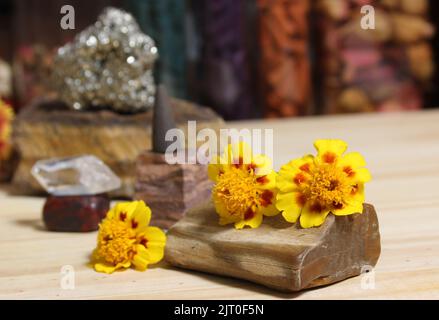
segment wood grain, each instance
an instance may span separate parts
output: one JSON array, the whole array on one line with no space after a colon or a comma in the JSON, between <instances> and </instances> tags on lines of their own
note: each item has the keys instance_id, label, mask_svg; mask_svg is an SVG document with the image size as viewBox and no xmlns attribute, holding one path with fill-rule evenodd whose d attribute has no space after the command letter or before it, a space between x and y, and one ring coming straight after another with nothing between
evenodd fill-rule
<instances>
[{"instance_id":1,"label":"wood grain","mask_svg":"<svg viewBox=\"0 0 439 320\"><path fill-rule=\"evenodd\" d=\"M329 215L324 224L317 228L302 229L296 224L289 223L280 215L264 218L264 222L259 228L239 230L229 226L225 227L218 224L218 216L212 201L208 201L187 212L184 218L169 229L165 254L165 260L174 266L247 280L284 292L294 292L308 288L326 285L359 275L362 271L374 267L380 254L380 239L378 222L375 210L371 204L364 204L363 213L340 217Z\"/></svg>"},{"instance_id":2,"label":"wood grain","mask_svg":"<svg viewBox=\"0 0 439 320\"><path fill-rule=\"evenodd\" d=\"M323 288L312 289L296 294L283 294L243 281L175 269L163 263L143 273L130 270L112 275L98 274L87 266L88 257L95 244L96 233L79 234L46 232L42 229L41 212L44 199L38 198L8 196L6 186L0 194L0 298L16 299L21 298L65 298L170 299L270 299L275 298L292 299L421 299L439 299L439 125L439 111L384 114L350 115L233 123L228 123L232 127L274 128L274 162L276 168L290 159L313 151L312 143L315 138L341 138L347 141L351 151L362 151L374 178L366 188L366 200L375 206L379 217L382 249L381 255L375 270L375 289L361 289L361 275ZM76 272L75 290L64 290L60 288L61 275L60 270L63 265L72 265Z\"/></svg>"},{"instance_id":3,"label":"wood grain","mask_svg":"<svg viewBox=\"0 0 439 320\"><path fill-rule=\"evenodd\" d=\"M137 159L136 172L136 179L134 199L146 201L151 209L156 214L152 216L151 223L163 228L169 228L184 216L185 213L193 206L203 202L207 197L209 199L212 183L208 178L206 165L196 164L175 164L171 165L166 162L165 155L147 151L140 153Z\"/></svg>"}]
</instances>

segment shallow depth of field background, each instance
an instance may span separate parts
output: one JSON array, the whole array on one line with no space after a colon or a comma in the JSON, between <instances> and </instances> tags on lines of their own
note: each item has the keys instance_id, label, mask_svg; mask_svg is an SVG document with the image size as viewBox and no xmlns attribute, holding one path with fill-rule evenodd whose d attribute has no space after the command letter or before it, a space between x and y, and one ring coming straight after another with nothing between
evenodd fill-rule
<instances>
[{"instance_id":1,"label":"shallow depth of field background","mask_svg":"<svg viewBox=\"0 0 439 320\"><path fill-rule=\"evenodd\" d=\"M0 55L2 70L6 62L12 70L12 83L0 85L0 96L10 102L16 110L24 109L35 97L50 94L49 76L51 71L51 60L56 48L73 39L76 34L95 21L103 8L109 5L125 9L134 15L144 32L153 37L159 48L160 58L155 69L156 82L164 83L172 95L212 107L227 120L269 117L290 117L319 114L414 110L439 106L438 79L435 66L439 50L435 29L439 19L439 6L436 1L420 0L219 0L98 0L94 1L30 0L2 0L0 4ZM376 30L360 30L361 7L369 4L375 8ZM75 8L75 30L62 30L60 8L67 3ZM3 71L0 75L0 81L7 81Z\"/></svg>"}]
</instances>

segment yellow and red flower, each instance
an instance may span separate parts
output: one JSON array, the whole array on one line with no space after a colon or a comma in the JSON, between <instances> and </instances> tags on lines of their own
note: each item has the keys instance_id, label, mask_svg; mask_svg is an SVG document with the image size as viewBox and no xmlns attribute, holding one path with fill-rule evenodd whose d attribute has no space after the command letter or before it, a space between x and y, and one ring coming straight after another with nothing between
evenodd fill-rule
<instances>
[{"instance_id":1,"label":"yellow and red flower","mask_svg":"<svg viewBox=\"0 0 439 320\"><path fill-rule=\"evenodd\" d=\"M301 158L293 160L281 167L277 180L278 191L276 204L277 208L282 211L283 217L289 222L294 223L300 216L300 224L304 228L319 226L324 222L329 213L340 216L358 213L362 213L364 200L364 184L371 179L369 171L364 167L366 164L363 157L360 153L354 152L343 155L347 148L347 144L340 140L316 140L314 145L318 152L317 156L307 155Z\"/></svg>"},{"instance_id":2,"label":"yellow and red flower","mask_svg":"<svg viewBox=\"0 0 439 320\"><path fill-rule=\"evenodd\" d=\"M95 270L99 272L111 273L119 269L125 269L133 266L138 270L142 271L146 270L149 264L153 264L159 262L164 257L164 249L166 241L166 235L162 230L156 227L149 226L151 215L151 209L142 201L127 202L119 203L108 212L106 217L99 226L99 231L97 241L97 246L93 253L93 262Z\"/></svg>"},{"instance_id":3,"label":"yellow and red flower","mask_svg":"<svg viewBox=\"0 0 439 320\"><path fill-rule=\"evenodd\" d=\"M0 160L7 159L10 153L11 149L10 137L11 133L12 123L14 116L14 112L10 106L0 99Z\"/></svg>"},{"instance_id":4,"label":"yellow and red flower","mask_svg":"<svg viewBox=\"0 0 439 320\"><path fill-rule=\"evenodd\" d=\"M234 223L236 229L241 229L247 226L254 228L259 227L262 222L264 216L272 216L279 213L275 205L276 191L276 174L272 167L272 163L270 159L264 155L253 155L250 146L243 142L228 145L222 156L214 158L208 166L208 170L209 178L215 182L212 192L212 198L217 212L220 218L219 223L223 225Z\"/></svg>"}]
</instances>

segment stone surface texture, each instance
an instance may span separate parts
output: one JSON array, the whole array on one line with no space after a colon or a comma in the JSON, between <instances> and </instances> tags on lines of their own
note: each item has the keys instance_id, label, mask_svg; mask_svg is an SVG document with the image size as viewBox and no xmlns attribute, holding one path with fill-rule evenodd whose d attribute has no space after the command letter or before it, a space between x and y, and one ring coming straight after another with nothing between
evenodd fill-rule
<instances>
[{"instance_id":1,"label":"stone surface texture","mask_svg":"<svg viewBox=\"0 0 439 320\"><path fill-rule=\"evenodd\" d=\"M187 210L203 202L210 197L212 182L208 179L207 172L207 166L199 164L168 164L165 159L165 155L153 152L145 151L138 156L136 178L137 176L135 199L140 200L144 200L152 210L152 224L165 228L168 228L184 216Z\"/></svg>"},{"instance_id":2,"label":"stone surface texture","mask_svg":"<svg viewBox=\"0 0 439 320\"><path fill-rule=\"evenodd\" d=\"M152 144L151 130L153 110L151 109L145 112L132 115L123 115L104 110L95 112L89 111L79 112L70 110L60 102L54 101L41 101L24 109L18 116L14 125L13 142L21 157L16 171L13 178L14 189L21 194L31 194L40 193L44 190L31 175L31 169L37 160L59 157L68 157L89 154L96 156L109 166L122 181L122 186L117 192L113 192L110 196L126 197L130 198L134 195L135 175L136 171L135 165L138 155L145 150L151 150ZM188 137L187 120L197 120L197 131L207 128L211 128L219 133L219 129L224 126L224 121L214 112L210 108L203 107L181 100L171 99L171 105L174 118L178 128Z\"/></svg>"},{"instance_id":3,"label":"stone surface texture","mask_svg":"<svg viewBox=\"0 0 439 320\"><path fill-rule=\"evenodd\" d=\"M380 237L377 217L374 207L365 203L363 213L339 217L330 214L323 225L317 228L303 229L296 224L291 224L283 220L281 215L265 219L260 228L237 230L230 226L219 226L218 217L212 204L209 202L189 211L186 216L169 230L165 256L167 261L174 266L248 280L282 291L292 292L333 283L361 274L363 266L375 266L380 254Z\"/></svg>"},{"instance_id":4,"label":"stone surface texture","mask_svg":"<svg viewBox=\"0 0 439 320\"><path fill-rule=\"evenodd\" d=\"M85 196L49 196L47 199L43 208L43 220L46 227L50 231L73 232L87 232L97 230L100 222L106 215L110 206L110 200L108 196L104 194L99 195Z\"/></svg>"}]
</instances>

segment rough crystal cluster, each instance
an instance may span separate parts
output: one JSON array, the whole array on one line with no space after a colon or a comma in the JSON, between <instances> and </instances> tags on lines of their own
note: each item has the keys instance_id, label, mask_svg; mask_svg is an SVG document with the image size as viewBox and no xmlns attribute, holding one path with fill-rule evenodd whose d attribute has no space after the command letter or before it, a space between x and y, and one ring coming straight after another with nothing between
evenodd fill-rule
<instances>
[{"instance_id":1,"label":"rough crystal cluster","mask_svg":"<svg viewBox=\"0 0 439 320\"><path fill-rule=\"evenodd\" d=\"M90 155L85 155L77 157L42 160L37 162L32 169L32 174L45 189L49 193L56 196L75 196L94 195L112 191L118 189L121 184L120 179L100 160L94 156Z\"/></svg>"},{"instance_id":2,"label":"rough crystal cluster","mask_svg":"<svg viewBox=\"0 0 439 320\"><path fill-rule=\"evenodd\" d=\"M153 106L155 91L153 76L153 66L158 55L158 51L152 38L142 33L133 16L126 12L115 8L109 7L104 10L95 24L89 27L77 35L73 42L67 44L59 49L54 62L54 85L59 93L59 97L73 109L80 110L108 108L118 112L137 112L145 110Z\"/></svg>"}]
</instances>

